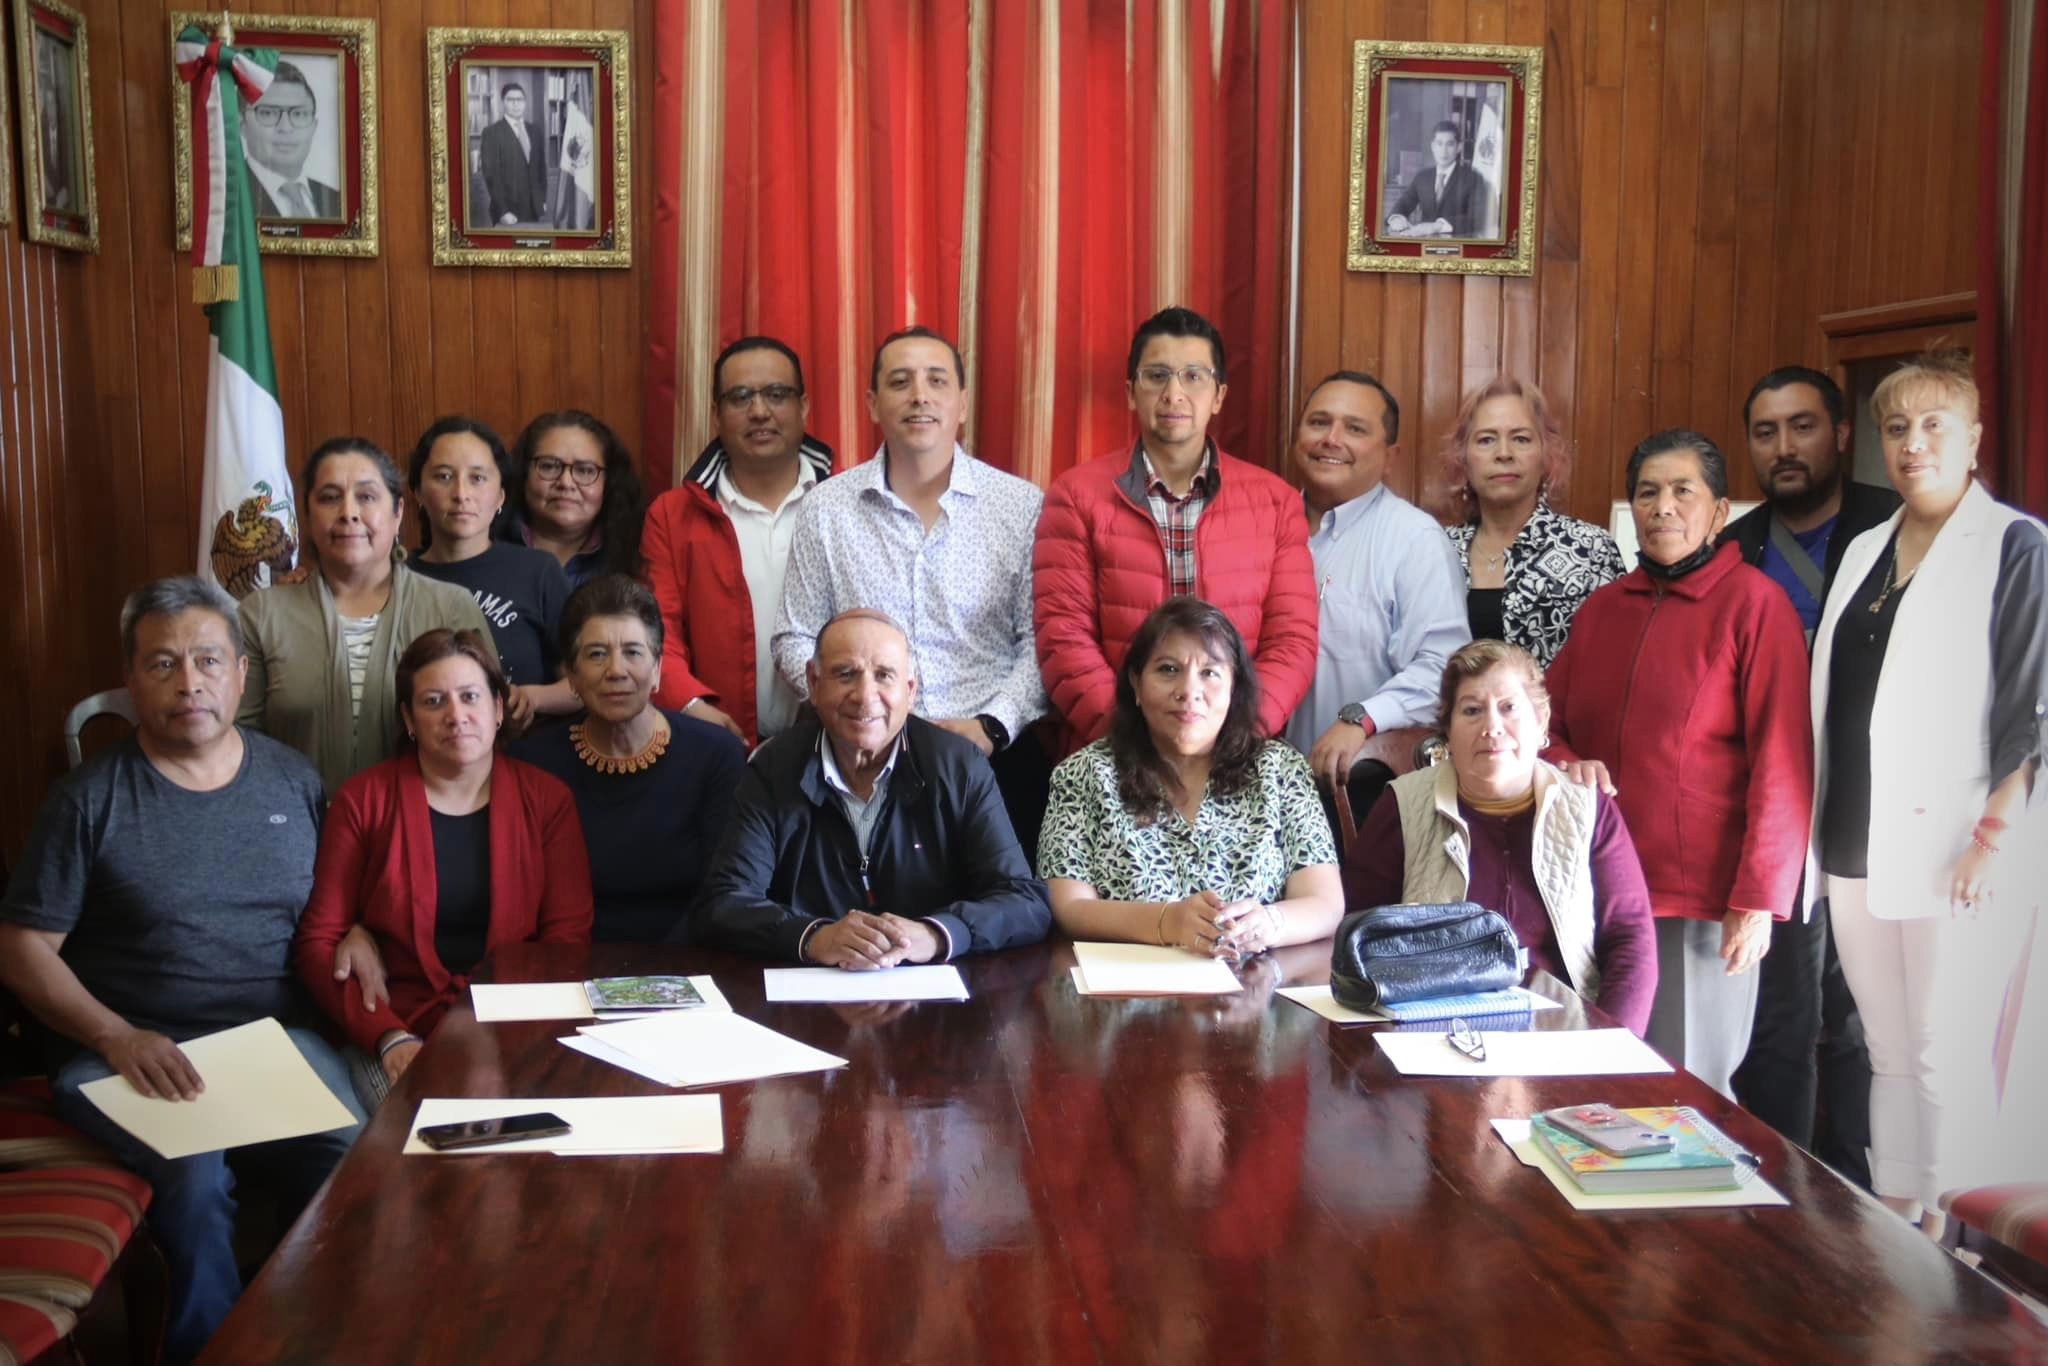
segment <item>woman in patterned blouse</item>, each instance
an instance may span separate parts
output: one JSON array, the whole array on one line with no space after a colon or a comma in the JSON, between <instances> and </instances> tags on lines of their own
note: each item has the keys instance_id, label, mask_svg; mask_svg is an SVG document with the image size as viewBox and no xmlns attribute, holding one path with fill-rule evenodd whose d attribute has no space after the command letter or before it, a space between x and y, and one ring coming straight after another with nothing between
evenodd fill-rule
<instances>
[{"instance_id":1,"label":"woman in patterned blouse","mask_svg":"<svg viewBox=\"0 0 2048 1366\"><path fill-rule=\"evenodd\" d=\"M1108 735L1067 758L1056 770L1038 857L1059 928L1077 939L1155 943L1231 959L1330 936L1344 912L1334 845L1306 761L1293 748L1257 734L1258 682L1240 635L1222 611L1194 598L1176 596L1157 608L1139 629L1117 679L1117 700Z\"/></svg>"},{"instance_id":2,"label":"woman in patterned blouse","mask_svg":"<svg viewBox=\"0 0 2048 1366\"><path fill-rule=\"evenodd\" d=\"M1561 485L1569 464L1569 447L1541 391L1533 384L1501 375L1466 397L1442 458L1459 523L1449 533L1467 570L1469 626L1475 639L1503 639L1528 651L1545 668L1563 647L1578 607L1592 591L1626 572L1618 548L1608 531L1551 509L1548 491Z\"/></svg>"}]
</instances>

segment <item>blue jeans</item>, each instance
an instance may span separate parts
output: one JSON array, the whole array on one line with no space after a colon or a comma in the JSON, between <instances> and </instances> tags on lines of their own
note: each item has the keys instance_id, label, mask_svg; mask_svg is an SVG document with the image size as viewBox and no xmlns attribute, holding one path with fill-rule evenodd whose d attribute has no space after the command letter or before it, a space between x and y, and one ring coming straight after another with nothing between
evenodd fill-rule
<instances>
[{"instance_id":1,"label":"blue jeans","mask_svg":"<svg viewBox=\"0 0 2048 1366\"><path fill-rule=\"evenodd\" d=\"M355 1115L358 1123L326 1133L173 1159L164 1158L118 1126L78 1090L83 1084L114 1074L99 1054L81 1049L52 1073L52 1087L58 1112L65 1121L110 1148L124 1165L148 1181L154 1193L147 1221L169 1264L170 1294L166 1354L174 1360L196 1356L232 1307L243 1286L233 1248L236 1175L231 1166L274 1188L288 1217L296 1218L355 1139L362 1118L346 1063L337 1050L311 1029L289 1028L287 1034L330 1091Z\"/></svg>"}]
</instances>

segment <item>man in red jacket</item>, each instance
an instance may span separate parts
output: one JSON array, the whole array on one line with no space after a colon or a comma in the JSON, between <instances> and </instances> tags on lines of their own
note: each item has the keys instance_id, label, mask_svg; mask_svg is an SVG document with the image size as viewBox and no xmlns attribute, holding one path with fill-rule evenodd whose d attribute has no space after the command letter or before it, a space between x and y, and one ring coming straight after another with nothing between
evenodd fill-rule
<instances>
[{"instance_id":1,"label":"man in red jacket","mask_svg":"<svg viewBox=\"0 0 2048 1366\"><path fill-rule=\"evenodd\" d=\"M1149 612L1171 595L1194 595L1225 611L1253 653L1261 692L1259 719L1263 733L1278 736L1314 677L1317 651L1317 600L1299 493L1273 473L1219 451L1207 433L1227 391L1224 342L1213 325L1191 310L1171 306L1140 325L1129 352L1126 390L1140 430L1137 442L1074 468L1054 482L1046 497L1033 549L1034 617L1037 653L1047 690L1066 723L1068 752L1105 734L1114 704L1117 674L1133 636Z\"/></svg>"},{"instance_id":2,"label":"man in red jacket","mask_svg":"<svg viewBox=\"0 0 2048 1366\"><path fill-rule=\"evenodd\" d=\"M795 721L800 700L774 667L770 650L800 500L831 471L833 451L803 430L808 408L799 359L785 343L768 337L744 337L725 348L713 366L719 435L701 454L682 484L657 498L648 512L642 546L649 580L660 604L665 627L662 666L655 703L722 726L751 747Z\"/></svg>"}]
</instances>

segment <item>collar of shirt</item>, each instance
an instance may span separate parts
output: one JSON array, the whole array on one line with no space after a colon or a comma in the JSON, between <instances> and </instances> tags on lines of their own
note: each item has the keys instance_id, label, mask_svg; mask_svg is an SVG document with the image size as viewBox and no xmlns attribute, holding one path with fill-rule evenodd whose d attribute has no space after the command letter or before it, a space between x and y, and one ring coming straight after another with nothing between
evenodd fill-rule
<instances>
[{"instance_id":1,"label":"collar of shirt","mask_svg":"<svg viewBox=\"0 0 2048 1366\"><path fill-rule=\"evenodd\" d=\"M729 464L719 471L714 488L714 493L729 515L736 509L772 518L778 515L810 490L818 481L818 474L809 462L799 457L799 479L781 505L771 509L740 492L731 480Z\"/></svg>"},{"instance_id":2,"label":"collar of shirt","mask_svg":"<svg viewBox=\"0 0 2048 1366\"><path fill-rule=\"evenodd\" d=\"M311 184L302 173L295 181L289 182L252 157L245 157L246 165L281 213L291 213L291 208L282 187L288 183L297 183L304 187L309 204L311 199Z\"/></svg>"},{"instance_id":3,"label":"collar of shirt","mask_svg":"<svg viewBox=\"0 0 2048 1366\"><path fill-rule=\"evenodd\" d=\"M601 520L593 522L589 535L575 554L579 557L595 554L604 548L604 537ZM530 525L522 519L518 523L518 530L524 545L534 549L535 539Z\"/></svg>"},{"instance_id":4,"label":"collar of shirt","mask_svg":"<svg viewBox=\"0 0 2048 1366\"><path fill-rule=\"evenodd\" d=\"M871 460L841 475L865 497L873 494L906 511L912 510L889 486L887 475L888 450L885 442ZM957 495L972 497L982 492L979 462L956 442L946 490L941 496L942 504Z\"/></svg>"},{"instance_id":5,"label":"collar of shirt","mask_svg":"<svg viewBox=\"0 0 2048 1366\"><path fill-rule=\"evenodd\" d=\"M1320 520L1312 534L1316 536L1327 534L1333 537L1341 537L1352 527L1357 525L1371 508L1377 505L1386 491L1386 485L1382 482L1363 494L1327 511Z\"/></svg>"},{"instance_id":6,"label":"collar of shirt","mask_svg":"<svg viewBox=\"0 0 2048 1366\"><path fill-rule=\"evenodd\" d=\"M1211 496L1220 478L1213 441L1206 441L1202 464L1191 481L1186 494L1174 494L1158 474L1141 440L1137 445L1135 465L1140 471L1144 486L1149 493L1156 492L1173 502L1184 502L1199 496Z\"/></svg>"},{"instance_id":7,"label":"collar of shirt","mask_svg":"<svg viewBox=\"0 0 2048 1366\"><path fill-rule=\"evenodd\" d=\"M902 748L901 732L892 742L889 753L874 781L869 798L860 798L846 780L839 766L827 732L821 727L818 744L823 776L828 786L841 795L864 806L879 797L886 782L892 774L894 765Z\"/></svg>"}]
</instances>

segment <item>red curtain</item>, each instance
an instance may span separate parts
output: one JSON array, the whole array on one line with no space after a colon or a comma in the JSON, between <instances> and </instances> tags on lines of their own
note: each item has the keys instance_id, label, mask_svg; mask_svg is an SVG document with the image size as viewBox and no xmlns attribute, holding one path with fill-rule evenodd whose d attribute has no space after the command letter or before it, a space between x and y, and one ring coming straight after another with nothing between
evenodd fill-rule
<instances>
[{"instance_id":1,"label":"red curtain","mask_svg":"<svg viewBox=\"0 0 2048 1366\"><path fill-rule=\"evenodd\" d=\"M963 441L982 458L1041 482L1131 436L1123 379L1129 336L1142 317L1171 302L1194 307L1219 323L1230 351L1230 392L1213 432L1233 452L1274 465L1286 418L1286 305L1293 177L1294 0L860 0L661 0L655 13L655 192L646 424L651 482L666 485L712 434L709 363L723 344L749 332L780 336L803 356L813 429L851 463L871 456L878 440L864 401L874 344L886 332L918 322L959 341L970 365L971 409Z\"/></svg>"}]
</instances>

